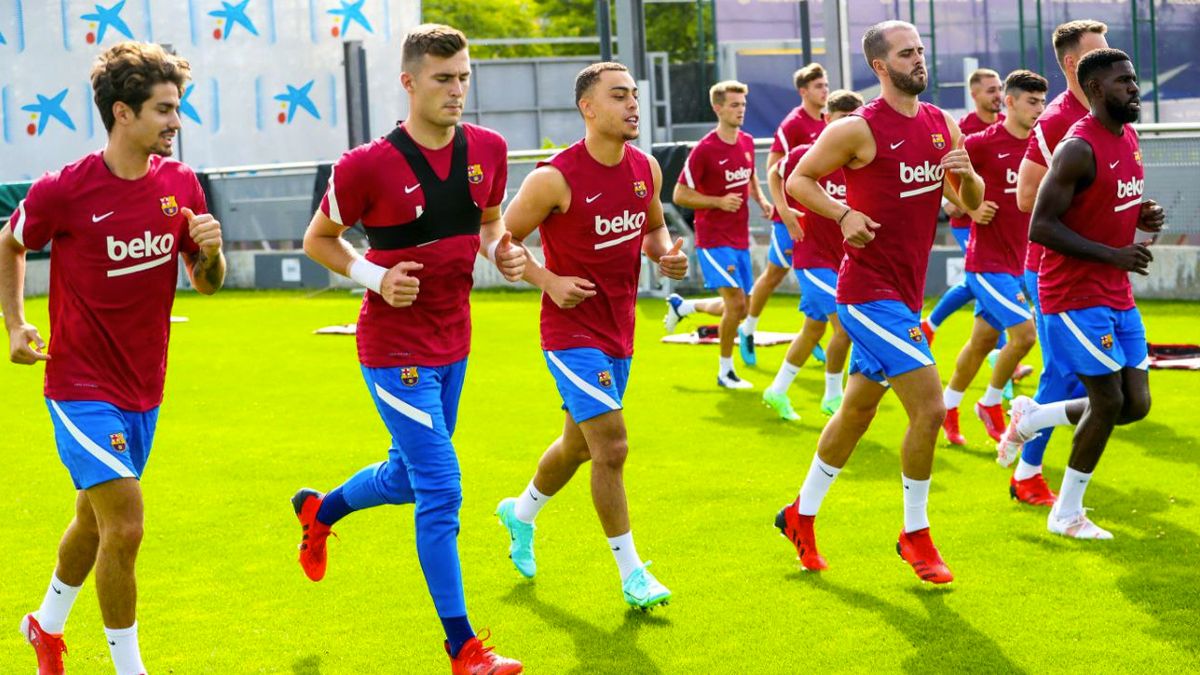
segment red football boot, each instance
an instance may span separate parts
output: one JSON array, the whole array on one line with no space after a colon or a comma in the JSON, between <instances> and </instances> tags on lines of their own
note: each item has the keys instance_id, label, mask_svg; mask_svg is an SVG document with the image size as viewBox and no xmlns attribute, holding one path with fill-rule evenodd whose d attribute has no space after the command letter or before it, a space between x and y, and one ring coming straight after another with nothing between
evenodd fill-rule
<instances>
[{"instance_id":1,"label":"red football boot","mask_svg":"<svg viewBox=\"0 0 1200 675\"><path fill-rule=\"evenodd\" d=\"M1010 479L1010 496L1014 499L1027 504L1038 506L1052 507L1056 500L1056 495L1052 492L1041 473L1026 479L1018 481L1015 476Z\"/></svg>"},{"instance_id":2,"label":"red football boot","mask_svg":"<svg viewBox=\"0 0 1200 675\"><path fill-rule=\"evenodd\" d=\"M315 519L322 503L323 494L311 489L306 488L298 491L292 498L293 507L302 527L302 541L299 547L299 562L307 576L313 581L321 581L325 575L327 564L326 541L331 532L330 527Z\"/></svg>"},{"instance_id":3,"label":"red football boot","mask_svg":"<svg viewBox=\"0 0 1200 675\"><path fill-rule=\"evenodd\" d=\"M1003 404L998 404L990 406L985 406L977 402L974 407L975 414L983 423L988 434L994 441L1000 442L1005 431L1008 425L1003 408Z\"/></svg>"},{"instance_id":4,"label":"red football boot","mask_svg":"<svg viewBox=\"0 0 1200 675\"><path fill-rule=\"evenodd\" d=\"M815 542L814 527L815 516L808 516L799 514L797 508L798 504L798 500L784 507L777 513L775 524L782 534L794 545L803 568L810 571L820 571L828 568L827 562L819 553Z\"/></svg>"},{"instance_id":5,"label":"red football boot","mask_svg":"<svg viewBox=\"0 0 1200 675\"><path fill-rule=\"evenodd\" d=\"M38 662L38 675L64 675L63 654L67 653L62 634L52 634L44 631L33 614L27 614L21 621L20 629L27 642L35 648Z\"/></svg>"},{"instance_id":6,"label":"red football boot","mask_svg":"<svg viewBox=\"0 0 1200 675\"><path fill-rule=\"evenodd\" d=\"M937 584L950 583L953 579L953 575L942 559L929 534L929 527L909 533L902 531L897 542L896 549L901 558L910 564L917 575L922 580Z\"/></svg>"},{"instance_id":7,"label":"red football boot","mask_svg":"<svg viewBox=\"0 0 1200 675\"><path fill-rule=\"evenodd\" d=\"M935 330L932 325L927 319L923 319L920 323L920 328L929 346L931 347L935 336Z\"/></svg>"},{"instance_id":8,"label":"red football boot","mask_svg":"<svg viewBox=\"0 0 1200 675\"><path fill-rule=\"evenodd\" d=\"M457 656L451 655L452 675L515 675L523 672L523 665L518 661L496 654L493 647L484 647L482 642L491 636L485 631L478 636L471 638L462 648ZM449 655L449 643L445 642L444 647Z\"/></svg>"},{"instance_id":9,"label":"red football boot","mask_svg":"<svg viewBox=\"0 0 1200 675\"><path fill-rule=\"evenodd\" d=\"M959 411L957 407L947 409L946 416L942 426L946 440L952 445L959 446L964 446L968 443L960 431L959 426Z\"/></svg>"},{"instance_id":10,"label":"red football boot","mask_svg":"<svg viewBox=\"0 0 1200 675\"><path fill-rule=\"evenodd\" d=\"M1030 365L1021 363L1015 369L1010 379L1014 382L1019 382L1029 376L1034 372L1034 368Z\"/></svg>"}]
</instances>

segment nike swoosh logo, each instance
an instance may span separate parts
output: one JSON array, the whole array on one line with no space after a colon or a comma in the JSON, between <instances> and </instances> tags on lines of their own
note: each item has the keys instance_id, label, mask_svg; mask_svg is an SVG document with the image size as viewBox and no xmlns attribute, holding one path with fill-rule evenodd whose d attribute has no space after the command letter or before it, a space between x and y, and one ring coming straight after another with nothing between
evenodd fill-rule
<instances>
[{"instance_id":1,"label":"nike swoosh logo","mask_svg":"<svg viewBox=\"0 0 1200 675\"><path fill-rule=\"evenodd\" d=\"M906 139L894 144L890 144L890 148L893 150L899 148L905 141L906 143Z\"/></svg>"},{"instance_id":2,"label":"nike swoosh logo","mask_svg":"<svg viewBox=\"0 0 1200 675\"><path fill-rule=\"evenodd\" d=\"M1003 154L998 154L997 157L998 159L1002 159L1010 155L1012 153L1001 153Z\"/></svg>"},{"instance_id":3,"label":"nike swoosh logo","mask_svg":"<svg viewBox=\"0 0 1200 675\"><path fill-rule=\"evenodd\" d=\"M416 185L410 186L406 186L405 188L405 192L406 194L410 194L416 190L420 187L420 183Z\"/></svg>"},{"instance_id":4,"label":"nike swoosh logo","mask_svg":"<svg viewBox=\"0 0 1200 675\"><path fill-rule=\"evenodd\" d=\"M1109 168L1112 169L1119 164L1120 160L1118 160L1114 162L1109 164Z\"/></svg>"},{"instance_id":5,"label":"nike swoosh logo","mask_svg":"<svg viewBox=\"0 0 1200 675\"><path fill-rule=\"evenodd\" d=\"M821 471L823 473L828 477L833 478L834 474L829 473L824 470L823 467L818 467Z\"/></svg>"},{"instance_id":6,"label":"nike swoosh logo","mask_svg":"<svg viewBox=\"0 0 1200 675\"><path fill-rule=\"evenodd\" d=\"M720 165L723 165L729 161L728 159L723 159L725 160L721 160L717 163Z\"/></svg>"},{"instance_id":7,"label":"nike swoosh logo","mask_svg":"<svg viewBox=\"0 0 1200 675\"><path fill-rule=\"evenodd\" d=\"M102 221L112 215L116 211L111 211L101 215L97 216L96 214L92 214L92 222L97 223Z\"/></svg>"},{"instance_id":8,"label":"nike swoosh logo","mask_svg":"<svg viewBox=\"0 0 1200 675\"><path fill-rule=\"evenodd\" d=\"M619 551L621 550L619 546L618 547L614 547L613 546L612 551Z\"/></svg>"},{"instance_id":9,"label":"nike swoosh logo","mask_svg":"<svg viewBox=\"0 0 1200 675\"><path fill-rule=\"evenodd\" d=\"M116 644L116 642L111 640L109 640L109 645L111 646L115 646Z\"/></svg>"},{"instance_id":10,"label":"nike swoosh logo","mask_svg":"<svg viewBox=\"0 0 1200 675\"><path fill-rule=\"evenodd\" d=\"M62 591L52 585L51 587L53 591L57 594L61 595Z\"/></svg>"},{"instance_id":11,"label":"nike swoosh logo","mask_svg":"<svg viewBox=\"0 0 1200 675\"><path fill-rule=\"evenodd\" d=\"M603 194L599 193L589 198L585 198L585 202L589 204L593 203L596 200Z\"/></svg>"},{"instance_id":12,"label":"nike swoosh logo","mask_svg":"<svg viewBox=\"0 0 1200 675\"><path fill-rule=\"evenodd\" d=\"M535 501L539 501L537 497L531 494L530 497Z\"/></svg>"}]
</instances>

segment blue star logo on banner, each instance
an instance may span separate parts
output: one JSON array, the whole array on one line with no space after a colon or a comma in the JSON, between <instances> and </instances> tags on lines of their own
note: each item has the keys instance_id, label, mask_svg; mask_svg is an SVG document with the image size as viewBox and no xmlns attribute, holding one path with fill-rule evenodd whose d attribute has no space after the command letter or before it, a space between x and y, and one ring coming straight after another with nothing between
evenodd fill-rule
<instances>
[{"instance_id":1,"label":"blue star logo on banner","mask_svg":"<svg viewBox=\"0 0 1200 675\"><path fill-rule=\"evenodd\" d=\"M190 97L195 88L195 84L193 83L187 86L180 101L180 113L198 124L202 124L201 118L194 106L190 101Z\"/></svg>"},{"instance_id":2,"label":"blue star logo on banner","mask_svg":"<svg viewBox=\"0 0 1200 675\"><path fill-rule=\"evenodd\" d=\"M4 45L8 43L4 36L3 33L0 33L0 45Z\"/></svg>"},{"instance_id":3,"label":"blue star logo on banner","mask_svg":"<svg viewBox=\"0 0 1200 675\"><path fill-rule=\"evenodd\" d=\"M129 39L134 39L133 33L120 15L127 1L121 0L110 7L105 7L99 4L94 5L96 12L84 14L79 17L96 25L95 35L88 33L88 42L98 44L102 43L109 26Z\"/></svg>"},{"instance_id":4,"label":"blue star logo on banner","mask_svg":"<svg viewBox=\"0 0 1200 675\"><path fill-rule=\"evenodd\" d=\"M42 135L50 119L56 119L67 128L73 131L77 128L62 106L64 100L68 93L68 89L64 89L52 97L47 97L41 94L37 94L37 103L22 106L22 110L32 113L37 123L36 135ZM32 122L29 126L29 134L34 135Z\"/></svg>"},{"instance_id":5,"label":"blue star logo on banner","mask_svg":"<svg viewBox=\"0 0 1200 675\"><path fill-rule=\"evenodd\" d=\"M351 24L356 23L360 25L369 33L373 33L373 29L363 12L363 6L366 0L340 0L341 7L327 10L327 13L331 15L341 17L342 21L341 31L335 32L335 36L339 33L343 36L348 33Z\"/></svg>"},{"instance_id":6,"label":"blue star logo on banner","mask_svg":"<svg viewBox=\"0 0 1200 675\"><path fill-rule=\"evenodd\" d=\"M286 108L286 120L283 112L279 113L279 121L288 123L292 121L297 109L303 109L313 116L317 120L321 119L319 112L309 96L315 80L310 80L299 88L286 84L286 93L275 95L274 99L282 102L280 108Z\"/></svg>"},{"instance_id":7,"label":"blue star logo on banner","mask_svg":"<svg viewBox=\"0 0 1200 675\"><path fill-rule=\"evenodd\" d=\"M259 35L257 28L246 14L246 10L250 0L243 0L239 3L235 4L222 0L222 9L210 11L209 15L225 21L225 25L222 39L227 40L233 31L234 25L240 25L255 37Z\"/></svg>"}]
</instances>

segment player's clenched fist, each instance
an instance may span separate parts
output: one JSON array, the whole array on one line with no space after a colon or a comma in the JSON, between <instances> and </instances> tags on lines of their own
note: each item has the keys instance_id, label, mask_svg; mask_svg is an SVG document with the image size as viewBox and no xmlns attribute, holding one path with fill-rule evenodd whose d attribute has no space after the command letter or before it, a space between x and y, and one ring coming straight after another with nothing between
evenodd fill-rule
<instances>
[{"instance_id":1,"label":"player's clenched fist","mask_svg":"<svg viewBox=\"0 0 1200 675\"><path fill-rule=\"evenodd\" d=\"M969 212L972 221L980 225L985 225L990 223L994 217L1000 205L994 201L984 200L978 209Z\"/></svg>"},{"instance_id":2,"label":"player's clenched fist","mask_svg":"<svg viewBox=\"0 0 1200 675\"><path fill-rule=\"evenodd\" d=\"M14 364L31 365L39 361L46 361L50 359L49 355L44 352L46 346L36 327L26 323L10 329L10 359Z\"/></svg>"},{"instance_id":3,"label":"player's clenched fist","mask_svg":"<svg viewBox=\"0 0 1200 675\"><path fill-rule=\"evenodd\" d=\"M188 220L189 235L198 246L201 252L207 256L215 256L220 252L222 245L221 225L211 214L196 214L187 207L182 207L181 214Z\"/></svg>"},{"instance_id":4,"label":"player's clenched fist","mask_svg":"<svg viewBox=\"0 0 1200 675\"><path fill-rule=\"evenodd\" d=\"M684 242L683 238L677 238L672 248L658 259L659 273L675 280L681 280L686 276L688 267L688 259L686 254L681 252Z\"/></svg>"},{"instance_id":5,"label":"player's clenched fist","mask_svg":"<svg viewBox=\"0 0 1200 675\"><path fill-rule=\"evenodd\" d=\"M941 160L941 165L945 171L962 176L969 176L973 174L974 170L966 149L958 148L948 152Z\"/></svg>"},{"instance_id":6,"label":"player's clenched fist","mask_svg":"<svg viewBox=\"0 0 1200 675\"><path fill-rule=\"evenodd\" d=\"M566 309L575 307L586 299L596 295L595 286L592 282L578 277L568 276L559 276L550 281L544 290L558 307Z\"/></svg>"},{"instance_id":7,"label":"player's clenched fist","mask_svg":"<svg viewBox=\"0 0 1200 675\"><path fill-rule=\"evenodd\" d=\"M388 270L381 281L379 294L390 306L399 308L411 306L415 301L418 295L420 282L418 278L408 273L423 269L423 264L410 261L402 261Z\"/></svg>"},{"instance_id":8,"label":"player's clenched fist","mask_svg":"<svg viewBox=\"0 0 1200 675\"><path fill-rule=\"evenodd\" d=\"M732 192L718 198L718 209L728 212L735 212L739 211L744 200L740 194Z\"/></svg>"},{"instance_id":9,"label":"player's clenched fist","mask_svg":"<svg viewBox=\"0 0 1200 675\"><path fill-rule=\"evenodd\" d=\"M840 219L840 225L845 241L854 248L862 248L868 243L875 238L874 230L878 229L881 225L870 219L866 214L849 209Z\"/></svg>"},{"instance_id":10,"label":"player's clenched fist","mask_svg":"<svg viewBox=\"0 0 1200 675\"><path fill-rule=\"evenodd\" d=\"M519 244L512 244L512 233L506 230L495 246L493 261L498 269L508 282L520 281L523 276L526 262L526 250Z\"/></svg>"}]
</instances>

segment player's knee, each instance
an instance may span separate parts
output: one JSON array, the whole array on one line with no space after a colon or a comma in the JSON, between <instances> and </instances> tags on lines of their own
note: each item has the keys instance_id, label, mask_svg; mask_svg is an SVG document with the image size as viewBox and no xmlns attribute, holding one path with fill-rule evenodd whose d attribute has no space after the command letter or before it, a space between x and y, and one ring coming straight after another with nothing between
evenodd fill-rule
<instances>
[{"instance_id":1,"label":"player's knee","mask_svg":"<svg viewBox=\"0 0 1200 675\"><path fill-rule=\"evenodd\" d=\"M444 521L451 518L457 523L457 515L462 503L462 492L460 484L428 490L423 490L418 494L417 505L417 518L431 518Z\"/></svg>"},{"instance_id":2,"label":"player's knee","mask_svg":"<svg viewBox=\"0 0 1200 675\"><path fill-rule=\"evenodd\" d=\"M944 401L939 397L928 401L921 405L915 412L909 424L925 431L931 431L935 433L942 425L945 419L947 413Z\"/></svg>"},{"instance_id":3,"label":"player's knee","mask_svg":"<svg viewBox=\"0 0 1200 675\"><path fill-rule=\"evenodd\" d=\"M1016 349L1026 352L1032 349L1036 341L1036 330L1031 322L1028 322L1009 329L1008 333L1009 343L1013 345Z\"/></svg>"},{"instance_id":4,"label":"player's knee","mask_svg":"<svg viewBox=\"0 0 1200 675\"><path fill-rule=\"evenodd\" d=\"M1099 396L1090 397L1088 414L1107 421L1116 422L1120 420L1125 409L1125 397L1118 387L1111 390L1104 392Z\"/></svg>"},{"instance_id":5,"label":"player's knee","mask_svg":"<svg viewBox=\"0 0 1200 675\"><path fill-rule=\"evenodd\" d=\"M107 524L101 528L99 533L102 544L107 548L113 548L129 552L137 551L144 536L144 528L141 519L120 519Z\"/></svg>"},{"instance_id":6,"label":"player's knee","mask_svg":"<svg viewBox=\"0 0 1200 675\"><path fill-rule=\"evenodd\" d=\"M1149 393L1133 395L1125 397L1124 406L1120 417L1118 421L1119 424L1127 424L1139 421L1143 419L1148 415L1151 405L1150 394Z\"/></svg>"},{"instance_id":7,"label":"player's knee","mask_svg":"<svg viewBox=\"0 0 1200 675\"><path fill-rule=\"evenodd\" d=\"M853 429L858 429L865 430L869 426L876 414L877 410L877 406L864 406L848 405L844 400L839 412L842 423Z\"/></svg>"},{"instance_id":8,"label":"player's knee","mask_svg":"<svg viewBox=\"0 0 1200 675\"><path fill-rule=\"evenodd\" d=\"M598 464L609 470L619 470L624 466L628 453L628 445L625 439L609 441L602 450L592 455L594 464Z\"/></svg>"}]
</instances>

